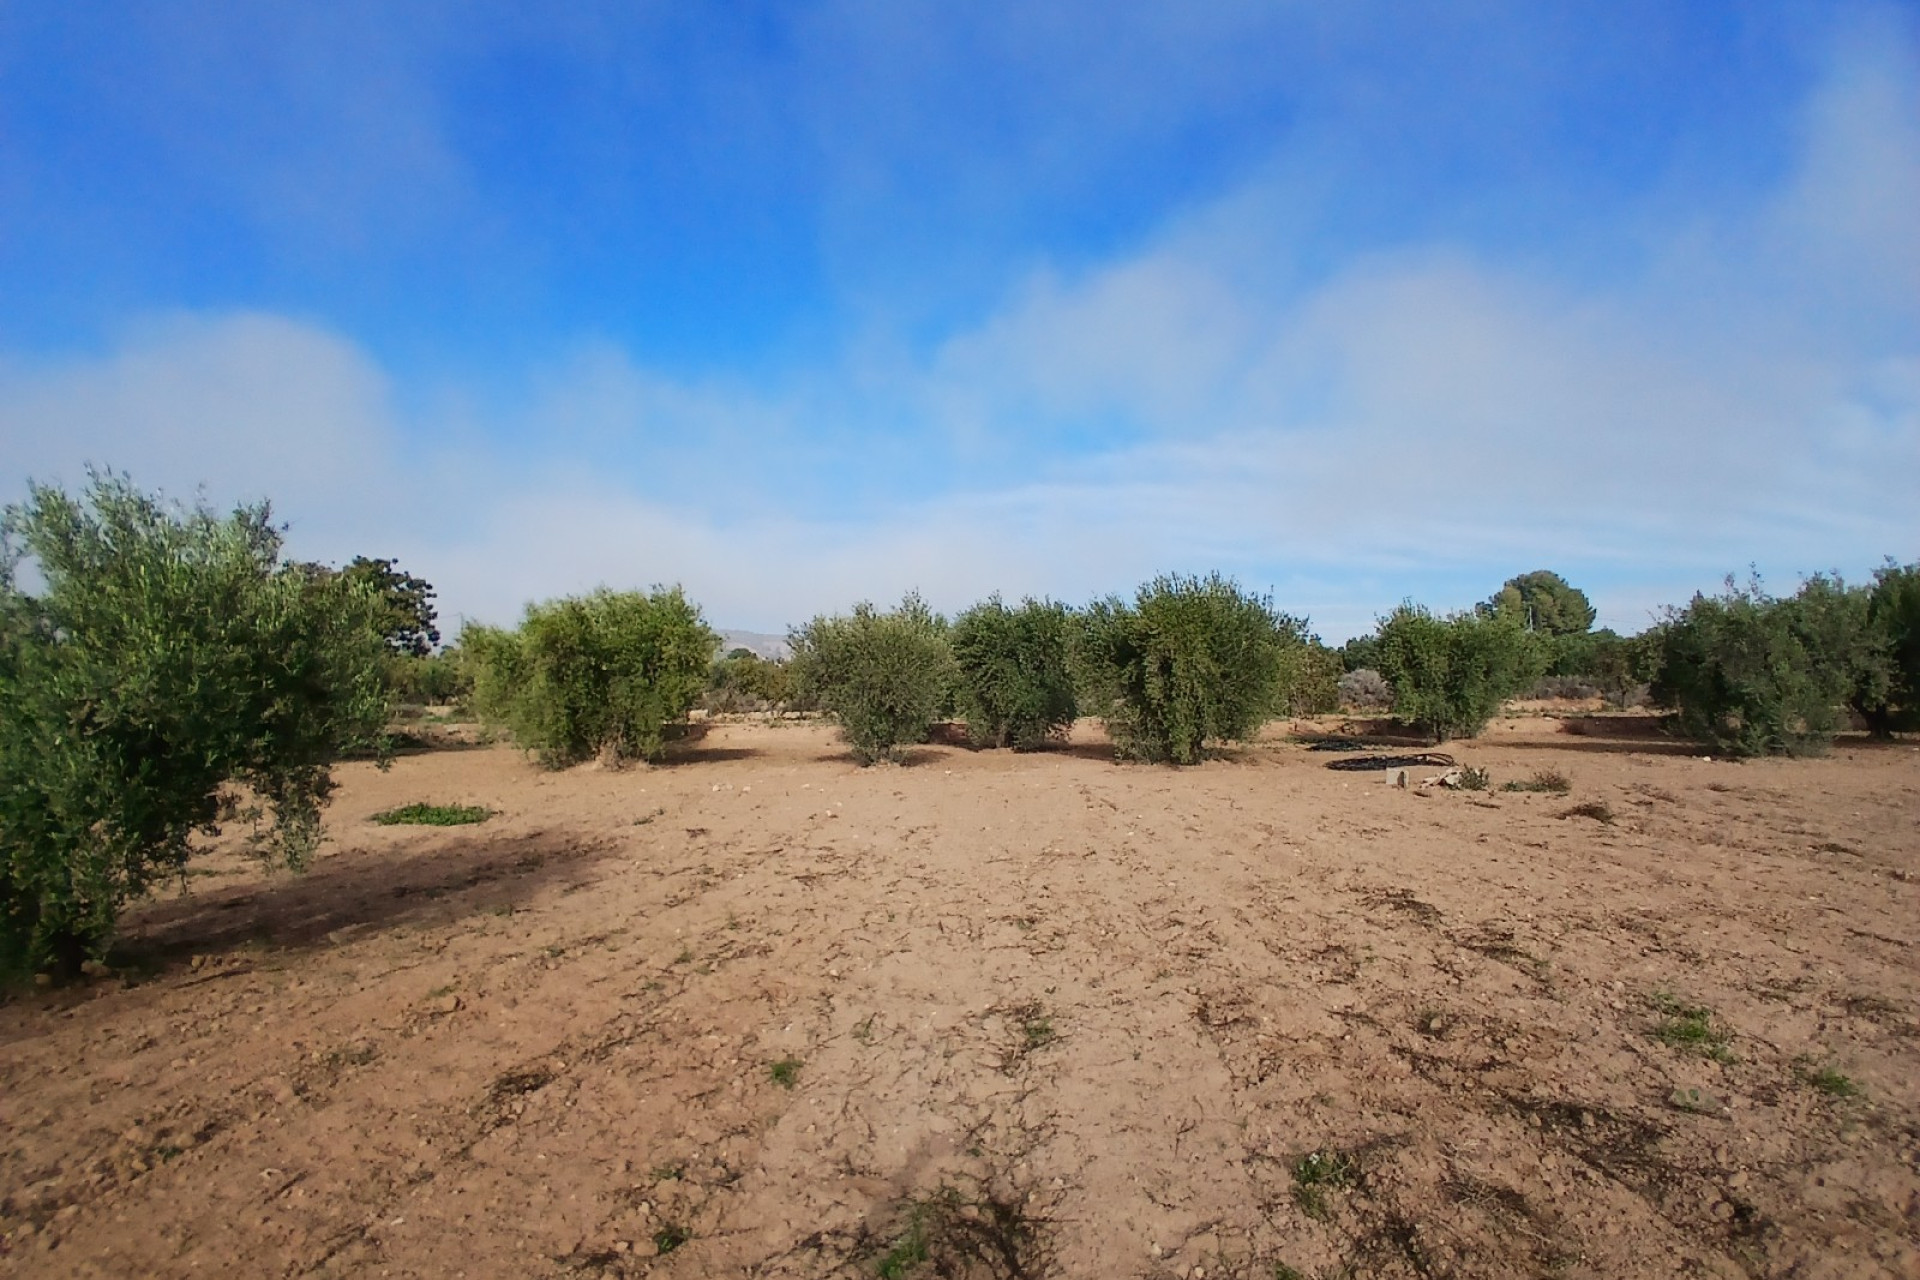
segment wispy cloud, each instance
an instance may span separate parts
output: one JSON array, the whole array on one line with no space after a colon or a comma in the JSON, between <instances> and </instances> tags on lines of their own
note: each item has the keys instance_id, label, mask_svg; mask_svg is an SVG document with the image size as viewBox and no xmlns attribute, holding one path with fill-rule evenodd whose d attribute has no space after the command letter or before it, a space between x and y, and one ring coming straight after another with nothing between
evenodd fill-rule
<instances>
[{"instance_id":1,"label":"wispy cloud","mask_svg":"<svg viewBox=\"0 0 1920 1280\"><path fill-rule=\"evenodd\" d=\"M1637 628L1651 609L1755 561L1776 576L1920 554L1920 242L1905 225L1920 202L1920 73L1905 43L1846 36L1798 119L1783 173L1743 201L1687 200L1677 178L1620 212L1604 269L1542 246L1510 251L1432 229L1327 256L1323 220L1339 215L1301 185L1298 154L1285 153L1102 255L1045 255L994 286L985 312L924 342L891 336L885 314L800 372L688 372L610 336L587 338L477 381L403 371L338 326L269 312L209 310L148 318L94 354L0 359L0 484L15 492L24 476L75 481L85 459L109 463L180 494L274 497L303 556L397 555L438 584L450 612L506 621L525 600L605 584L682 581L720 622L766 629L916 586L950 608L994 590L1085 598L1166 570L1228 569L1340 638L1407 594L1450 608L1484 596L1508 573L1551 565L1590 588L1610 624Z\"/></svg>"}]
</instances>

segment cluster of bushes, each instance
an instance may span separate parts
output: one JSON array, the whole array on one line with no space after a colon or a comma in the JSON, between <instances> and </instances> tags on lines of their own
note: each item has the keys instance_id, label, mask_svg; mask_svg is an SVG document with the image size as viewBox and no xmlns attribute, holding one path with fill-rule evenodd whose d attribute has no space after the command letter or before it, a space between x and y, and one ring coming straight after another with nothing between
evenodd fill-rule
<instances>
[{"instance_id":1,"label":"cluster of bushes","mask_svg":"<svg viewBox=\"0 0 1920 1280\"><path fill-rule=\"evenodd\" d=\"M1359 711L1390 707L1395 717L1438 738L1476 735L1505 699L1529 690L1539 697L1602 697L1615 706L1652 704L1670 713L1676 732L1730 757L1823 751L1850 713L1877 736L1920 728L1920 566L1888 563L1869 585L1850 586L1835 576L1815 575L1792 598L1772 598L1757 582L1698 597L1636 637L1591 629L1594 613L1583 594L1544 570L1512 579L1494 597L1470 612L1441 618L1408 604L1385 618L1376 633L1349 641L1339 655L1347 669L1337 685L1340 704Z\"/></svg>"},{"instance_id":2,"label":"cluster of bushes","mask_svg":"<svg viewBox=\"0 0 1920 1280\"><path fill-rule=\"evenodd\" d=\"M1382 708L1437 739L1478 733L1506 699L1544 680L1618 699L1646 686L1684 734L1732 756L1821 750L1850 711L1877 735L1920 727L1920 565L1887 565L1864 587L1818 575L1785 600L1752 585L1696 598L1635 638L1595 629L1587 597L1552 573L1521 574L1475 610L1442 617L1408 603L1336 653L1265 598L1221 576L1155 578L1133 594L1075 609L1050 601L988 599L947 622L914 595L886 612L865 604L794 630L788 664L737 650L717 658L718 637L678 588L593 594L530 606L517 629L467 626L456 649L438 653L432 587L387 560L358 559L342 570L285 561L265 504L220 514L164 504L113 475L96 475L80 499L38 485L0 521L0 968L77 963L104 950L121 907L162 878L183 872L196 836L245 820L263 860L297 868L316 848L333 762L353 753L385 758L392 705L464 700L548 764L658 758L675 726L697 702L722 711L802 704L832 713L861 761L885 759L957 715L979 745L1031 750L1060 735L1082 712L1103 718L1122 757L1189 765L1218 743L1247 739L1271 715Z\"/></svg>"},{"instance_id":3,"label":"cluster of bushes","mask_svg":"<svg viewBox=\"0 0 1920 1280\"><path fill-rule=\"evenodd\" d=\"M418 707L466 704L471 698L474 681L473 673L461 650L455 645L437 653L425 655L389 654L382 666L383 680L392 700L399 705Z\"/></svg>"},{"instance_id":4,"label":"cluster of bushes","mask_svg":"<svg viewBox=\"0 0 1920 1280\"><path fill-rule=\"evenodd\" d=\"M667 725L696 701L713 711L755 711L784 706L816 708L834 716L859 761L896 758L902 747L927 740L937 724L958 717L978 745L1029 750L1061 736L1083 709L1102 716L1122 757L1182 763L1198 761L1211 743L1247 738L1268 716L1331 710L1338 704L1339 656L1307 633L1305 621L1274 612L1270 602L1217 575L1204 578L1163 577L1142 587L1131 602L1110 597L1077 611L1057 602L1028 599L1015 606L993 596L948 622L913 594L889 611L864 603L843 615L818 617L791 633L792 658L774 663L741 648L707 662L703 687L691 694L692 655L711 639L679 594L592 597L537 607L517 633L470 626L462 636L460 670L470 673L474 709L553 765L609 752L616 759L658 754ZM596 637L627 611L670 606L674 625L628 632L673 638L679 664ZM637 674L615 687L613 673L629 668ZM678 674L671 691L659 679L669 668Z\"/></svg>"},{"instance_id":5,"label":"cluster of bushes","mask_svg":"<svg viewBox=\"0 0 1920 1280\"><path fill-rule=\"evenodd\" d=\"M1191 764L1214 742L1247 739L1267 717L1347 708L1384 711L1436 741L1478 735L1506 700L1534 690L1544 697L1602 697L1621 707L1651 699L1673 713L1677 731L1728 755L1797 752L1825 747L1848 709L1878 734L1917 725L1920 566L1889 566L1866 588L1816 576L1790 601L1775 601L1754 587L1699 600L1634 638L1597 628L1586 595L1552 572L1524 573L1474 609L1442 617L1409 602L1382 619L1378 630L1330 652L1298 621L1223 578L1157 578L1130 600L1105 599L1078 610L1040 600L1011 607L994 597L948 625L912 596L893 613L862 606L844 618L819 618L795 634L795 684L845 724L855 756L873 761L926 738L935 720L956 711L982 746L1035 748L1081 713L1101 716L1121 757Z\"/></svg>"},{"instance_id":6,"label":"cluster of bushes","mask_svg":"<svg viewBox=\"0 0 1920 1280\"><path fill-rule=\"evenodd\" d=\"M1730 579L1720 596L1697 596L1685 610L1674 610L1651 632L1660 656L1652 689L1657 703L1673 710L1681 733L1730 756L1816 753L1828 747L1846 711L1852 711L1878 737L1920 726L1920 565L1886 565L1871 586L1850 587L1836 577L1815 575L1792 598L1772 598L1757 582L1738 588Z\"/></svg>"},{"instance_id":7,"label":"cluster of bushes","mask_svg":"<svg viewBox=\"0 0 1920 1280\"><path fill-rule=\"evenodd\" d=\"M1305 622L1277 613L1269 601L1218 575L1158 578L1140 588L1131 601L1108 597L1076 611L1056 602L1029 599L1011 607L996 596L964 612L949 625L914 595L890 612L863 603L848 615L817 618L792 634L795 688L839 720L856 757L866 762L896 756L901 747L926 740L939 719L958 714L978 745L1033 749L1061 735L1081 713L1102 717L1118 753L1125 758L1186 764L1197 762L1214 743L1246 739L1271 715L1307 703L1332 703L1338 657L1307 635Z\"/></svg>"},{"instance_id":8,"label":"cluster of bushes","mask_svg":"<svg viewBox=\"0 0 1920 1280\"><path fill-rule=\"evenodd\" d=\"M320 583L332 583L373 600L374 625L387 650L381 665L382 682L394 703L417 706L462 701L472 685L454 650L434 652L440 642L434 589L428 581L402 570L395 559L360 557L339 569L312 561L287 566Z\"/></svg>"},{"instance_id":9,"label":"cluster of bushes","mask_svg":"<svg viewBox=\"0 0 1920 1280\"><path fill-rule=\"evenodd\" d=\"M382 682L392 702L405 707L463 703L471 693L472 677L456 646L436 651L441 639L434 602L436 593L429 581L402 570L396 559L360 557L339 569L309 561L292 566L318 582L334 583L372 598L375 626L387 649L380 666Z\"/></svg>"},{"instance_id":10,"label":"cluster of bushes","mask_svg":"<svg viewBox=\"0 0 1920 1280\"><path fill-rule=\"evenodd\" d=\"M1346 673L1341 685L1340 705L1359 711L1391 710L1400 720L1440 738L1478 734L1504 700L1528 693L1538 697L1605 696L1620 703L1628 699L1632 685L1612 672L1619 638L1610 631L1591 631L1596 612L1585 594L1554 572L1540 570L1510 578L1490 599L1463 613L1438 618L1410 602L1382 620L1376 633L1351 639L1340 651Z\"/></svg>"},{"instance_id":11,"label":"cluster of bushes","mask_svg":"<svg viewBox=\"0 0 1920 1280\"><path fill-rule=\"evenodd\" d=\"M1596 615L1584 594L1553 573L1541 571L1512 578L1494 597L1471 610L1442 616L1408 601L1381 620L1375 633L1352 639L1338 652L1346 671L1337 681L1339 705L1360 712L1390 711L1396 719L1438 741L1479 734L1505 701L1521 694L1552 670L1559 647L1576 645Z\"/></svg>"},{"instance_id":12,"label":"cluster of bushes","mask_svg":"<svg viewBox=\"0 0 1920 1280\"><path fill-rule=\"evenodd\" d=\"M1646 701L1647 689L1658 665L1658 650L1650 634L1624 638L1608 628L1592 631L1539 637L1545 653L1545 673L1529 693L1536 697L1602 698L1615 708L1641 705Z\"/></svg>"}]
</instances>

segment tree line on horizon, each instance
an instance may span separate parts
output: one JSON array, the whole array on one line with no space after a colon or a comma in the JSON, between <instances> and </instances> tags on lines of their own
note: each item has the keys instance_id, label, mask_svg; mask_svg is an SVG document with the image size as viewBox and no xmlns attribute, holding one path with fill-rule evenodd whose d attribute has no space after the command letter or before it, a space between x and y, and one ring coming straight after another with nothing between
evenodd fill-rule
<instances>
[{"instance_id":1,"label":"tree line on horizon","mask_svg":"<svg viewBox=\"0 0 1920 1280\"><path fill-rule=\"evenodd\" d=\"M81 496L37 484L0 519L0 973L79 965L104 953L124 904L184 871L200 837L241 821L264 864L299 869L316 848L335 761L359 756L387 764L397 703L459 699L547 765L656 759L695 705L792 705L832 715L861 763L897 757L944 721L960 721L981 748L1042 749L1083 715L1103 720L1118 758L1188 766L1277 717L1378 709L1437 741L1477 735L1505 701L1546 681L1573 682L1622 706L1642 696L1669 715L1676 731L1730 757L1821 751L1850 712L1879 737L1920 727L1920 564L1887 563L1867 585L1816 574L1793 597L1773 598L1755 581L1691 600L1636 637L1597 630L1587 596L1548 570L1518 575L1476 608L1444 615L1407 602L1336 651L1266 597L1220 575L1169 575L1077 608L1050 600L989 598L947 620L914 594L888 610L864 603L793 629L789 661L719 651L720 639L680 588L606 591L530 605L516 628L470 624L442 650L431 585L388 560L360 557L341 569L287 560L266 503L221 514L167 504L112 473L95 473ZM19 570L30 561L40 581L30 590Z\"/></svg>"}]
</instances>

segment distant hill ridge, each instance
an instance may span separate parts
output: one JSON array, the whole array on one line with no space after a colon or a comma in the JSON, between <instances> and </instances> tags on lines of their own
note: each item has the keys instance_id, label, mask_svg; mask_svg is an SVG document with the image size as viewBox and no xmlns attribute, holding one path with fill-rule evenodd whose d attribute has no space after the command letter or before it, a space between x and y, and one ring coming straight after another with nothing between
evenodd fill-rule
<instances>
[{"instance_id":1,"label":"distant hill ridge","mask_svg":"<svg viewBox=\"0 0 1920 1280\"><path fill-rule=\"evenodd\" d=\"M773 660L784 660L791 656L791 650L785 635L739 630L720 629L723 653L739 648L746 648L762 658Z\"/></svg>"}]
</instances>

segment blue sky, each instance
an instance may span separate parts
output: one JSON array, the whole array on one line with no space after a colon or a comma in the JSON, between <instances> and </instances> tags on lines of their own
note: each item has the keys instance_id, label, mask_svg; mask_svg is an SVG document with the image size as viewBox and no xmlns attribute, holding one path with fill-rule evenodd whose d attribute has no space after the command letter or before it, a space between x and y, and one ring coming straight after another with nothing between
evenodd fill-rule
<instances>
[{"instance_id":1,"label":"blue sky","mask_svg":"<svg viewBox=\"0 0 1920 1280\"><path fill-rule=\"evenodd\" d=\"M996 590L1082 600L1166 571L1228 570L1339 640L1404 598L1463 608L1521 570L1559 568L1623 630L1752 563L1782 588L1806 572L1920 558L1920 8L1886 4L1212 3L404 4L13 4L0 18L0 497L104 463L180 496L273 499L302 558L392 555L439 585L445 614L509 622L525 600L589 588L681 581L719 624L768 630L915 586L949 610Z\"/></svg>"}]
</instances>

